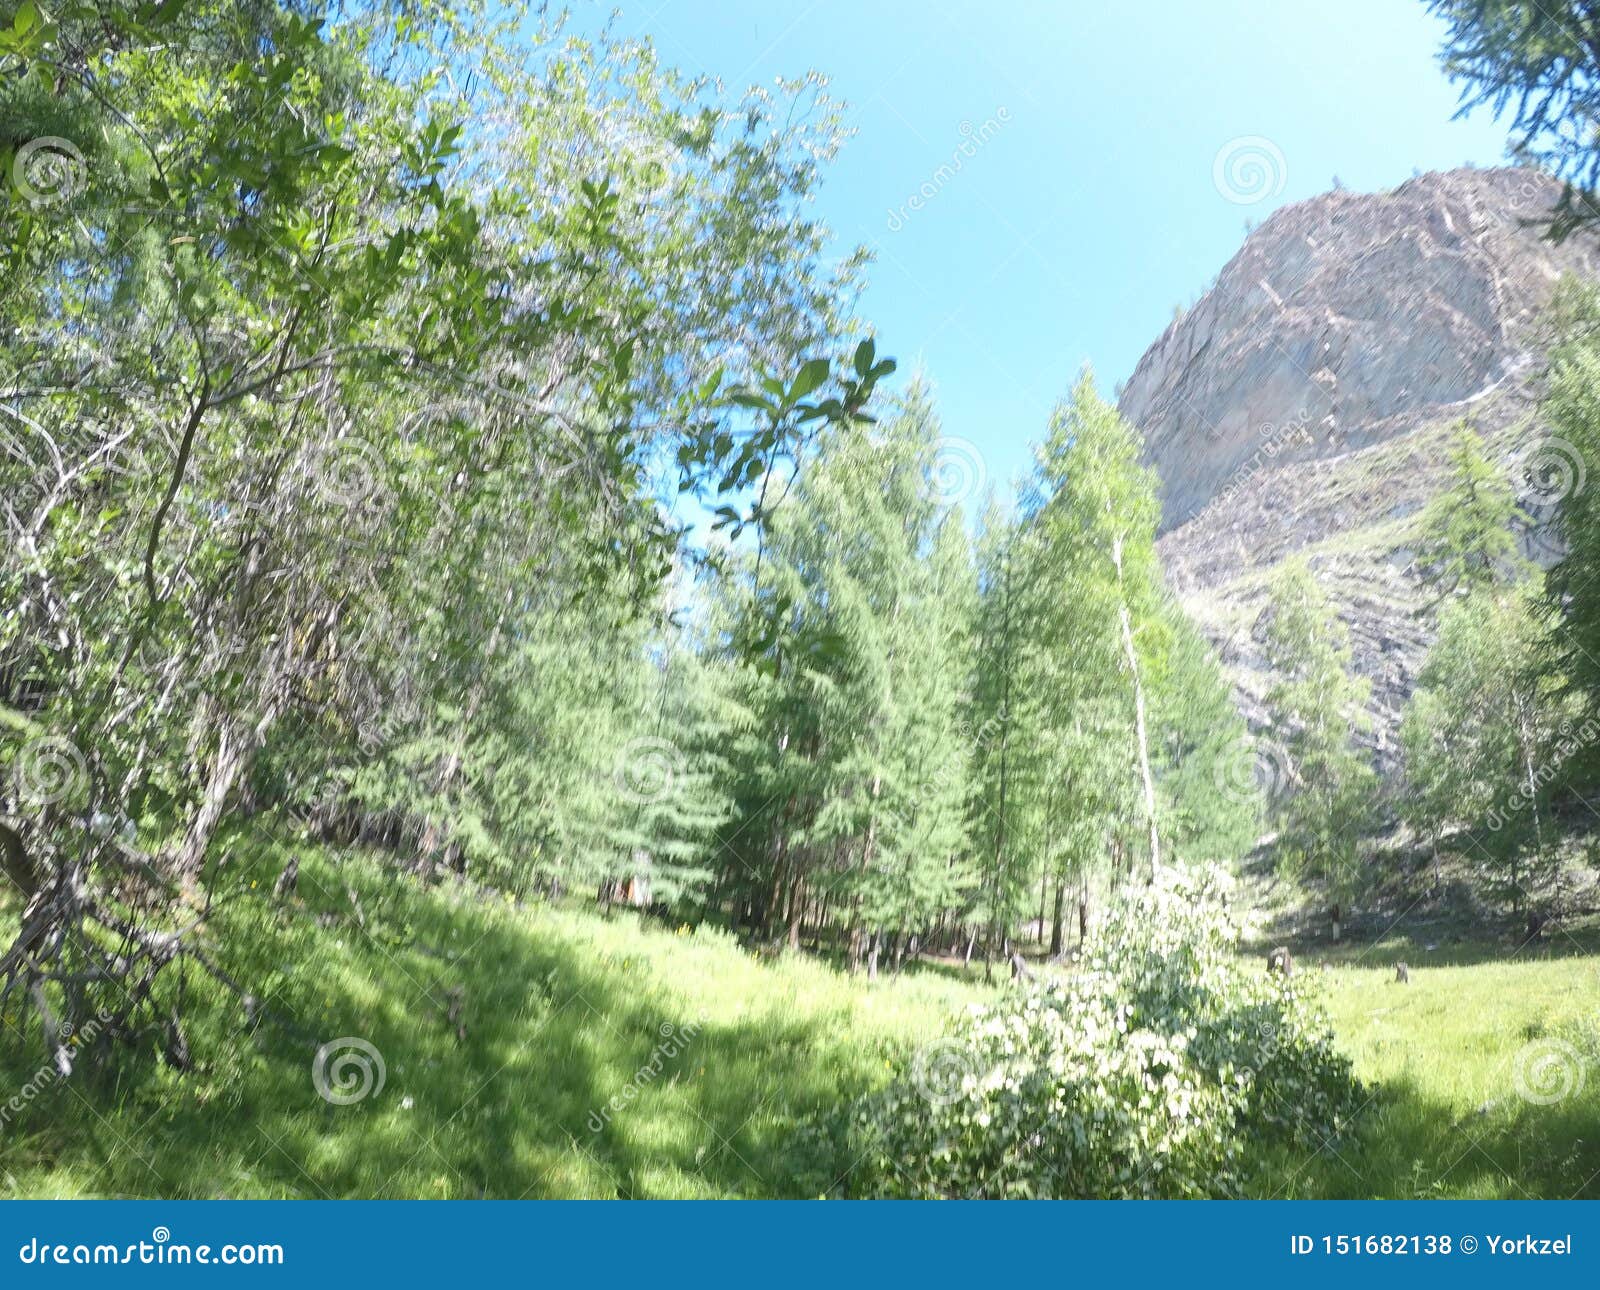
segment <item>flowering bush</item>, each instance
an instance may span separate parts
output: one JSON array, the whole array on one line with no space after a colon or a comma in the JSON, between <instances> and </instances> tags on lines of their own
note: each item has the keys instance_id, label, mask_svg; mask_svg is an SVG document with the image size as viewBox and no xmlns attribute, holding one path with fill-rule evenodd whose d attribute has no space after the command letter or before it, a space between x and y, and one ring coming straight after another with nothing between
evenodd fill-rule
<instances>
[{"instance_id":1,"label":"flowering bush","mask_svg":"<svg viewBox=\"0 0 1600 1290\"><path fill-rule=\"evenodd\" d=\"M857 1165L850 1179L853 1194L903 1196L1175 1197L1236 1194L1242 1147L1251 1137L1317 1146L1340 1131L1359 1103L1349 1063L1334 1051L1328 1026L1290 981L1241 960L1228 905L1230 876L1214 867L1169 873L1115 905L1095 930L1080 971L1061 982L1034 988L999 1005L972 1009L950 1036L920 1050L888 1088L855 1104L846 1135Z\"/></svg>"}]
</instances>

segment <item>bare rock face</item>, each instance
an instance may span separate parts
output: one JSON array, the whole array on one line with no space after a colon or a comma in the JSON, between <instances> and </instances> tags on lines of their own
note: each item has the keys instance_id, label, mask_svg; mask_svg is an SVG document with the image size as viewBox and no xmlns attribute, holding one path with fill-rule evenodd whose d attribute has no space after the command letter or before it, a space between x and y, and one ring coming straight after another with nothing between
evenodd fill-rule
<instances>
[{"instance_id":1,"label":"bare rock face","mask_svg":"<svg viewBox=\"0 0 1600 1290\"><path fill-rule=\"evenodd\" d=\"M1481 395L1511 374L1526 357L1535 318L1563 273L1595 273L1595 247L1589 238L1554 247L1521 222L1549 210L1561 192L1559 184L1534 170L1496 169L1427 174L1382 195L1336 192L1280 209L1252 233L1203 298L1146 352L1121 396L1120 409L1145 435L1148 459L1162 479L1163 527L1172 530L1265 460L1278 464L1325 459L1403 433Z\"/></svg>"},{"instance_id":2,"label":"bare rock face","mask_svg":"<svg viewBox=\"0 0 1600 1290\"><path fill-rule=\"evenodd\" d=\"M1543 362L1540 314L1562 275L1600 276L1600 241L1587 235L1554 247L1523 222L1546 213L1560 194L1559 184L1532 170L1500 169L1424 175L1384 195L1335 192L1282 209L1252 233L1209 291L1146 352L1121 396L1120 410L1144 432L1147 459L1160 476L1163 513L1160 547L1170 584L1219 648L1251 726L1266 724L1264 698L1272 683L1261 651L1261 613L1280 562L1304 554L1350 631L1357 669L1373 681L1368 742L1384 771L1398 767L1395 729L1433 636L1436 607L1413 564L1421 510L1447 485L1450 427L1463 418L1472 423L1518 487L1535 521L1522 536L1525 553L1546 564L1555 553L1541 523L1543 497L1527 478L1546 449L1536 410Z\"/></svg>"}]
</instances>

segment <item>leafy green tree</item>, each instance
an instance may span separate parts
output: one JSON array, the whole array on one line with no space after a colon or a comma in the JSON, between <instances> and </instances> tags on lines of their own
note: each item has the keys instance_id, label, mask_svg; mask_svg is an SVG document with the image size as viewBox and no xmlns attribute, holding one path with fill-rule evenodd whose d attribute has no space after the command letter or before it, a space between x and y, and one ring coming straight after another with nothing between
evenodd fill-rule
<instances>
[{"instance_id":1,"label":"leafy green tree","mask_svg":"<svg viewBox=\"0 0 1600 1290\"><path fill-rule=\"evenodd\" d=\"M1215 651L1175 602L1168 602L1161 617L1167 637L1161 664L1153 683L1156 727L1159 733L1156 771L1166 825L1176 853L1184 860L1228 862L1244 854L1257 841L1264 807L1260 786L1241 764L1241 753L1250 750L1248 731Z\"/></svg>"},{"instance_id":2,"label":"leafy green tree","mask_svg":"<svg viewBox=\"0 0 1600 1290\"><path fill-rule=\"evenodd\" d=\"M1161 864L1160 828L1151 759L1146 678L1154 649L1150 629L1164 602L1164 589L1154 546L1158 511L1152 472L1140 464L1137 434L1097 393L1087 372L1057 414L1038 458L1042 505L1030 521L1032 545L1043 565L1030 581L1039 633L1037 693L1049 694L1062 712L1079 707L1108 744L1123 746L1142 818L1141 843L1149 867ZM1086 791L1099 777L1085 776L1078 779Z\"/></svg>"},{"instance_id":3,"label":"leafy green tree","mask_svg":"<svg viewBox=\"0 0 1600 1290\"><path fill-rule=\"evenodd\" d=\"M161 991L121 986L192 952L197 931L188 913L228 880L216 839L244 808L262 832L278 827L381 840L424 874L452 868L489 881L565 883L625 872L641 850L681 894L702 883L704 836L718 825L708 712L694 678L657 695L648 628L683 537L662 506L663 476L759 530L768 519L750 484L778 474L827 426L852 426L892 364L865 344L848 363L838 301L860 258L836 259L804 207L837 138L837 112L813 80L715 107L706 88L661 70L647 43L566 40L558 19L529 21L508 44L500 15L429 2L366 7L359 22L324 23L300 3L22 6L0 31L0 115L6 120L0 378L7 411L0 432L0 591L0 702L28 709L27 736L5 735L7 833L39 880L31 920L0 958L0 986L75 1024L110 997L119 1028L133 1034L132 1008L162 1008ZM666 714L686 730L684 797L643 806L618 797L616 755ZM66 758L67 791L10 793L43 754ZM126 819L138 844L86 822ZM453 81L439 69L466 64L483 74ZM106 961L103 937L128 946Z\"/></svg>"},{"instance_id":4,"label":"leafy green tree","mask_svg":"<svg viewBox=\"0 0 1600 1290\"><path fill-rule=\"evenodd\" d=\"M1235 757L1244 731L1213 653L1187 621L1163 583L1155 549L1157 506L1152 475L1140 465L1138 435L1098 396L1087 374L1055 415L1017 520L1006 521L991 507L980 541L972 726L979 732L973 799L975 851L981 860L983 909L997 943L1019 922L1036 892L1040 919L1051 924L1051 952L1062 950L1065 896L1075 892L1080 930L1088 919L1091 886L1116 884L1168 857L1234 853L1250 841L1252 800L1219 792L1223 762Z\"/></svg>"}]
</instances>

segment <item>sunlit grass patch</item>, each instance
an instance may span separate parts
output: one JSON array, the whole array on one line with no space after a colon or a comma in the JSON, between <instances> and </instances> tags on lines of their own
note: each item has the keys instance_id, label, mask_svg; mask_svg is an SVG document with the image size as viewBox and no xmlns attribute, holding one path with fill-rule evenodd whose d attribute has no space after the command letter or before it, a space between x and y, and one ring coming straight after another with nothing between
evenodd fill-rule
<instances>
[{"instance_id":1,"label":"sunlit grass patch","mask_svg":"<svg viewBox=\"0 0 1600 1290\"><path fill-rule=\"evenodd\" d=\"M343 1197L669 1197L814 1195L849 1162L832 1160L826 1137L797 1131L883 1081L911 1048L945 1031L960 1008L995 992L956 973L921 969L870 983L803 956L761 959L719 929L663 925L628 911L608 919L589 908L520 907L448 885L430 890L398 878L378 860L305 853L298 898L281 908L268 895L287 852L236 844L211 938L229 972L260 996L264 1016L250 1025L238 1000L191 970L186 1005L196 1069L181 1075L154 1060L154 1043L68 1085L48 1083L0 1127L0 1194L14 1196ZM1325 969L1304 963L1301 978L1324 995L1339 1041L1374 1097L1353 1134L1314 1153L1258 1155L1252 1191L1285 1196L1600 1196L1600 954L1506 959L1503 949L1454 943L1430 952L1401 939ZM337 1039L364 1039L382 1056L383 1085L348 1105L329 1104L312 1084L316 1051ZM0 1091L9 1097L45 1065L36 1025L0 1035ZM1411 962L1411 985L1394 982L1394 957ZM450 1021L451 991L460 991L460 1018Z\"/></svg>"},{"instance_id":2,"label":"sunlit grass patch","mask_svg":"<svg viewBox=\"0 0 1600 1290\"><path fill-rule=\"evenodd\" d=\"M241 844L224 875L212 937L230 974L260 996L254 1023L236 998L193 970L186 978L186 1027L197 1068L182 1075L151 1060L154 1049L47 1089L18 1112L0 1140L0 1190L11 1195L330 1196L498 1197L787 1195L797 1191L794 1169L826 1167L788 1154L793 1128L884 1076L890 1057L942 1029L952 1011L984 991L929 971L868 984L806 958L758 959L715 928L665 927L632 913L525 906L452 884L428 891L372 861L304 852L298 897L282 907L268 895L286 851ZM17 1088L44 1059L35 1036L9 1031L0 1054L0 1080ZM326 1044L325 1081L341 1105L319 1094L312 1073ZM351 1041L372 1046L379 1069Z\"/></svg>"},{"instance_id":3,"label":"sunlit grass patch","mask_svg":"<svg viewBox=\"0 0 1600 1290\"><path fill-rule=\"evenodd\" d=\"M1355 1135L1306 1157L1273 1161L1261 1170L1257 1191L1264 1195L1400 1198L1438 1196L1522 1198L1600 1196L1600 955L1505 959L1490 950L1476 963L1457 946L1446 964L1411 963L1411 984L1397 983L1393 964L1333 966L1320 973L1337 1034L1374 1096Z\"/></svg>"}]
</instances>

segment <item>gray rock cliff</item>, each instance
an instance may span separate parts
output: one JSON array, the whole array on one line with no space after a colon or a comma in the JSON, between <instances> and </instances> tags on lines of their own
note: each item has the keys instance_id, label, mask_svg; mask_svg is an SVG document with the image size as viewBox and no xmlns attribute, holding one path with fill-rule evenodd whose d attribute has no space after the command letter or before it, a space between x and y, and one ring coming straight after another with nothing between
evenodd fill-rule
<instances>
[{"instance_id":1,"label":"gray rock cliff","mask_svg":"<svg viewBox=\"0 0 1600 1290\"><path fill-rule=\"evenodd\" d=\"M1280 209L1253 231L1207 292L1148 349L1121 394L1120 409L1145 436L1146 457L1161 479L1162 551L1170 582L1222 651L1251 724L1265 721L1261 699L1272 680L1261 663L1259 617L1274 570L1288 555L1305 554L1351 631L1358 668L1372 679L1373 746L1385 770L1395 766L1394 731L1434 629L1412 560L1418 514L1445 483L1449 428L1464 417L1473 423L1520 488L1543 439L1535 411L1543 363L1541 314L1562 275L1600 276L1600 241L1586 236L1553 246L1528 221L1547 211L1560 185L1535 171L1506 168L1429 173L1380 195L1334 192ZM1523 539L1531 555L1549 560L1549 541L1535 526Z\"/></svg>"}]
</instances>

